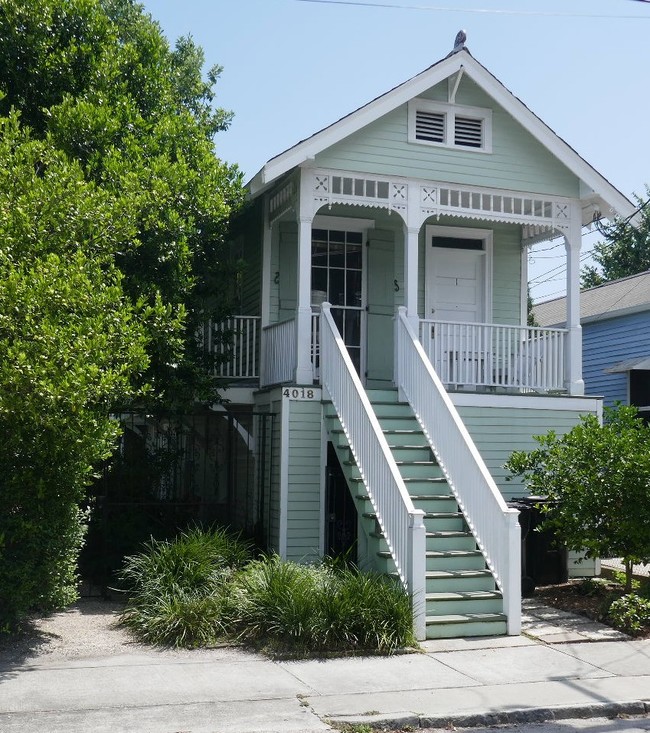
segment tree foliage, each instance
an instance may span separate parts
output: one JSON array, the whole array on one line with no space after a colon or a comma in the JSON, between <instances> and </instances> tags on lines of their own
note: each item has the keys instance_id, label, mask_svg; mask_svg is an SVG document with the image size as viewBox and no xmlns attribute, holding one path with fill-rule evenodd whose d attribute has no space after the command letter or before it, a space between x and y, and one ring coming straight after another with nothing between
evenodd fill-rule
<instances>
[{"instance_id":1,"label":"tree foliage","mask_svg":"<svg viewBox=\"0 0 650 733\"><path fill-rule=\"evenodd\" d=\"M118 427L108 416L116 405L146 400L170 406L217 398L209 357L202 352L196 333L204 319L218 320L227 312L230 274L224 251L229 214L242 195L239 171L216 158L212 136L227 126L230 116L213 105L217 66L203 80L203 52L188 38L171 50L159 27L134 0L1 0L0 11L0 421L0 627L13 625L32 608L50 609L74 598L76 561L84 530L84 490L98 462L110 455Z\"/></svg>"},{"instance_id":2,"label":"tree foliage","mask_svg":"<svg viewBox=\"0 0 650 733\"><path fill-rule=\"evenodd\" d=\"M31 140L14 115L0 120L0 393L0 595L0 628L14 625L31 608L51 609L70 601L76 594L76 558L83 536L83 491L97 462L110 454L118 425L109 416L110 405L134 396L133 377L144 372L148 363L146 322L168 319L162 304L152 307L141 301L132 304L122 289L122 276L112 262L111 235L127 236L132 226L119 201L84 180L82 169L46 143Z\"/></svg>"},{"instance_id":3,"label":"tree foliage","mask_svg":"<svg viewBox=\"0 0 650 733\"><path fill-rule=\"evenodd\" d=\"M637 415L636 408L622 405L615 408L606 408L604 425L600 425L596 415L584 416L579 424L561 438L553 432L535 438L540 447L530 452L513 452L505 466L514 474L522 476L532 494L548 497L549 502L545 506L546 526L552 526L569 549L586 551L587 557L622 557L626 562L628 584L631 584L631 565L650 561L650 428Z\"/></svg>"},{"instance_id":4,"label":"tree foliage","mask_svg":"<svg viewBox=\"0 0 650 733\"><path fill-rule=\"evenodd\" d=\"M650 187L646 187L646 201L635 196L641 218L639 224L634 226L626 219L615 220L612 224L599 227L605 239L595 244L593 250L593 257L598 266L583 267L582 276L582 288L594 287L613 280L637 274L650 269Z\"/></svg>"},{"instance_id":5,"label":"tree foliage","mask_svg":"<svg viewBox=\"0 0 650 733\"><path fill-rule=\"evenodd\" d=\"M4 0L0 7L0 88L6 95L0 103L0 113L19 110L21 123L81 165L85 179L124 202L133 225L130 234L113 240L113 259L123 276L123 288L133 301L143 297L152 305L158 298L167 306L180 338L167 340L167 330L150 332L148 381L153 387L153 394L167 405L217 399L210 356L203 353L196 336L204 320L218 321L228 313L232 269L225 254L225 239L230 212L241 200L241 178L237 168L221 162L215 155L213 136L228 126L230 114L214 106L214 88L221 70L214 66L203 79L204 52L188 38L180 39L172 50L158 26L134 0Z\"/></svg>"}]
</instances>

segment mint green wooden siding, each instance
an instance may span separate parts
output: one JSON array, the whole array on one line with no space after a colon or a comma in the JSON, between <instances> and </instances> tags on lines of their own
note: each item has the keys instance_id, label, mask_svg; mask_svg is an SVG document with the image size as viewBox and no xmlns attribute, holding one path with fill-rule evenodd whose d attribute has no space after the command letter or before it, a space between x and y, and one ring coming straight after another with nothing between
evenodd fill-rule
<instances>
[{"instance_id":1,"label":"mint green wooden siding","mask_svg":"<svg viewBox=\"0 0 650 733\"><path fill-rule=\"evenodd\" d=\"M473 407L459 406L458 410L463 421L474 441L496 483L506 499L524 495L528 492L519 479L506 480L508 473L502 466L514 450L531 450L539 446L532 436L544 434L553 429L559 435L566 433L579 422L580 412L571 410L508 407Z\"/></svg>"},{"instance_id":2,"label":"mint green wooden siding","mask_svg":"<svg viewBox=\"0 0 650 733\"><path fill-rule=\"evenodd\" d=\"M501 188L512 190L551 194L573 197L579 194L579 180L512 118L471 81L463 77L456 98L458 104L492 109L492 153L437 147L408 142L407 129L407 104L403 105L316 156L316 165L349 171L357 171L389 176L403 176L461 184ZM443 100L447 100L447 82L442 83L422 96Z\"/></svg>"},{"instance_id":3,"label":"mint green wooden siding","mask_svg":"<svg viewBox=\"0 0 650 733\"><path fill-rule=\"evenodd\" d=\"M372 387L392 387L393 365L393 352L394 328L393 321L395 310L394 260L395 240L394 233L388 230L374 229L369 232L367 254L367 312L366 317L367 339L367 359L366 364L367 386Z\"/></svg>"},{"instance_id":4,"label":"mint green wooden siding","mask_svg":"<svg viewBox=\"0 0 650 733\"><path fill-rule=\"evenodd\" d=\"M297 305L297 280L298 234L296 222L281 222L278 226L278 235L272 248L271 279L271 322L279 322L294 318Z\"/></svg>"},{"instance_id":5,"label":"mint green wooden siding","mask_svg":"<svg viewBox=\"0 0 650 733\"><path fill-rule=\"evenodd\" d=\"M321 511L321 443L322 409L320 400L306 401L284 400L284 409L289 409L289 434L282 437L288 441L288 485L286 553L287 559L304 562L318 559L321 555L320 546L322 520Z\"/></svg>"}]
</instances>

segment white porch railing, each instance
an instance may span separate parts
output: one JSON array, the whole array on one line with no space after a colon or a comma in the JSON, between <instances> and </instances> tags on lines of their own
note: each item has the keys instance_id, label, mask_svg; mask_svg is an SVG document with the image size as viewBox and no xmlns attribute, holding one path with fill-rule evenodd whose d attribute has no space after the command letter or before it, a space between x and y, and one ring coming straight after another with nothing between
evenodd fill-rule
<instances>
[{"instance_id":1,"label":"white porch railing","mask_svg":"<svg viewBox=\"0 0 650 733\"><path fill-rule=\"evenodd\" d=\"M216 376L232 379L259 379L259 332L260 316L245 316L237 315L229 318L219 324L214 329L210 321L204 329L203 340L205 348L222 357L221 363L217 365L215 372ZM226 338L222 336L216 337L216 333L227 334Z\"/></svg>"},{"instance_id":2,"label":"white porch railing","mask_svg":"<svg viewBox=\"0 0 650 733\"><path fill-rule=\"evenodd\" d=\"M406 308L400 307L396 320L396 381L401 396L409 402L427 437L438 462L481 549L503 595L505 612L507 616L508 634L515 635L520 633L521 603L520 576L520 533L517 511L508 507L439 378L427 357L421 344L406 317Z\"/></svg>"},{"instance_id":3,"label":"white porch railing","mask_svg":"<svg viewBox=\"0 0 650 733\"><path fill-rule=\"evenodd\" d=\"M420 323L420 336L422 344L435 370L443 383L448 385L489 386L546 391L565 390L564 350L567 331L563 329L549 329L535 327L423 320Z\"/></svg>"},{"instance_id":4,"label":"white porch railing","mask_svg":"<svg viewBox=\"0 0 650 733\"><path fill-rule=\"evenodd\" d=\"M329 303L323 303L320 324L320 371L321 383L328 393L336 410L378 521L396 565L400 579L412 596L415 632L419 640L425 638L425 543L424 512L415 509L375 414L332 317Z\"/></svg>"},{"instance_id":5,"label":"white porch railing","mask_svg":"<svg viewBox=\"0 0 650 733\"><path fill-rule=\"evenodd\" d=\"M262 387L291 381L295 378L296 358L296 321L292 319L266 326L263 330L263 340L264 356L260 383Z\"/></svg>"}]
</instances>

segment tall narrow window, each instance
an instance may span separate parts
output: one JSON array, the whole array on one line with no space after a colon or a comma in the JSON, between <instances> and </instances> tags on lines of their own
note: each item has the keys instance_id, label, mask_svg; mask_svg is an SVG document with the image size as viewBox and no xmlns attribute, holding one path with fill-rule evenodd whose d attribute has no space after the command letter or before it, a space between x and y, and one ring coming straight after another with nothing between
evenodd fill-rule
<instances>
[{"instance_id":1,"label":"tall narrow window","mask_svg":"<svg viewBox=\"0 0 650 733\"><path fill-rule=\"evenodd\" d=\"M361 355L362 287L363 236L361 232L350 232L339 230L312 229L312 305L316 306L327 300L332 306L331 312L357 371L360 371Z\"/></svg>"}]
</instances>

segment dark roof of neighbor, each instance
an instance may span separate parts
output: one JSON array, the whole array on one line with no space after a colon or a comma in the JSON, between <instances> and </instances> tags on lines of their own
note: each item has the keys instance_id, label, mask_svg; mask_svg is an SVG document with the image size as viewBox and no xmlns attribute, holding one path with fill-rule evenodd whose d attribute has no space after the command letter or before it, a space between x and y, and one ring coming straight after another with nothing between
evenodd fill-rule
<instances>
[{"instance_id":1,"label":"dark roof of neighbor","mask_svg":"<svg viewBox=\"0 0 650 733\"><path fill-rule=\"evenodd\" d=\"M650 270L644 272L609 282L599 286L581 291L580 308L581 322L604 320L622 315L627 312L650 310ZM557 326L564 325L566 321L566 297L562 297L536 304L533 309L536 320L540 326Z\"/></svg>"}]
</instances>

